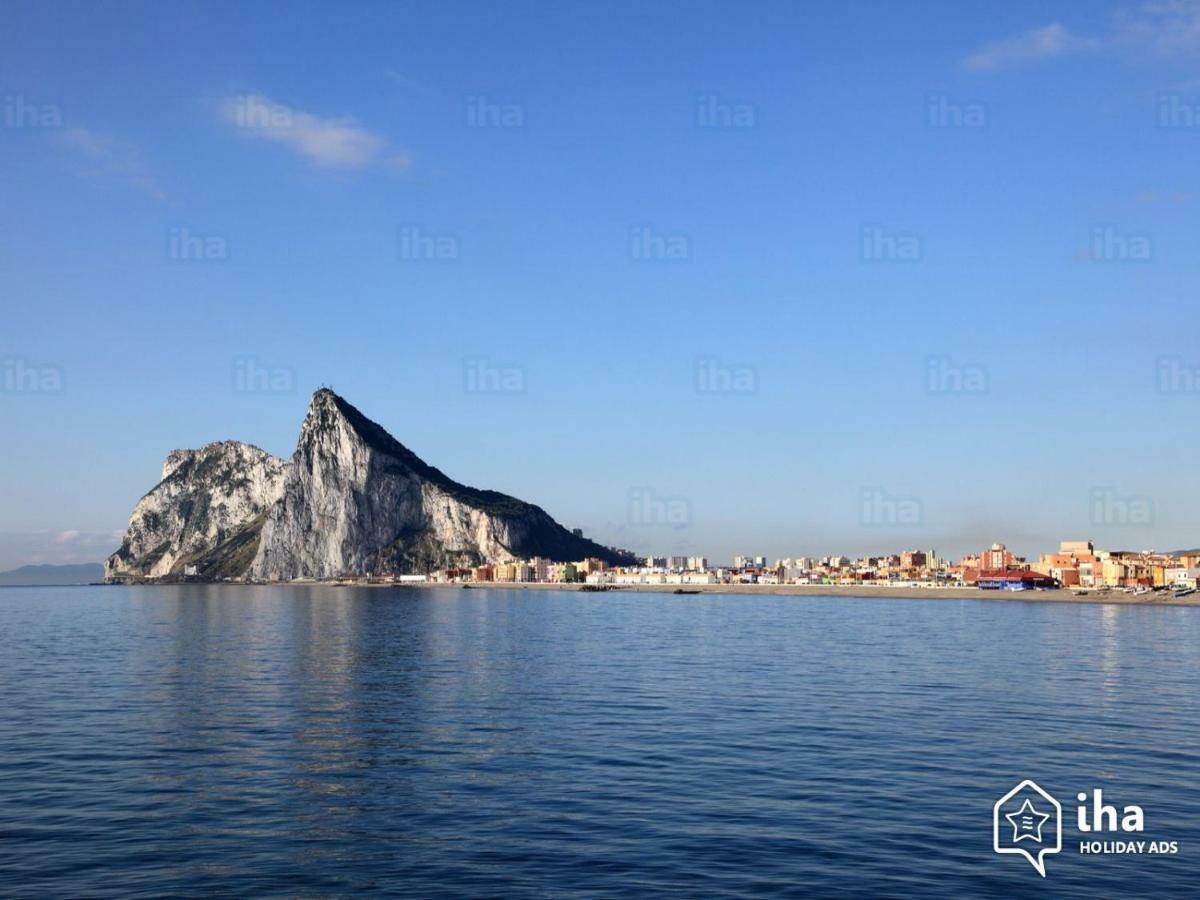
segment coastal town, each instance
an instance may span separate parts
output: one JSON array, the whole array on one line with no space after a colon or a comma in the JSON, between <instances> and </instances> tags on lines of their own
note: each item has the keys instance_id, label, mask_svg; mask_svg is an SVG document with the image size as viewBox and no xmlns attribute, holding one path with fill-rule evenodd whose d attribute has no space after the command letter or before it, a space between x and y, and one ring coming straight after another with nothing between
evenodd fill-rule
<instances>
[{"instance_id":1,"label":"coastal town","mask_svg":"<svg viewBox=\"0 0 1200 900\"><path fill-rule=\"evenodd\" d=\"M974 554L963 556L956 563L939 557L934 550L912 549L889 555L861 557L838 556L785 558L772 561L763 556L737 556L728 564L715 565L703 556L649 556L632 565L614 566L596 558L562 563L540 558L493 563L470 568L446 569L424 574L382 576L348 575L338 579L338 583L413 584L576 584L595 589L647 586L674 586L682 592L707 586L824 586L844 588L944 588L1015 591L1068 589L1079 595L1117 591L1132 593L1168 592L1185 597L1196 591L1200 570L1200 549L1173 553L1099 549L1091 541L1062 541L1056 552L1041 554L1035 561L1016 555L1000 542Z\"/></svg>"}]
</instances>

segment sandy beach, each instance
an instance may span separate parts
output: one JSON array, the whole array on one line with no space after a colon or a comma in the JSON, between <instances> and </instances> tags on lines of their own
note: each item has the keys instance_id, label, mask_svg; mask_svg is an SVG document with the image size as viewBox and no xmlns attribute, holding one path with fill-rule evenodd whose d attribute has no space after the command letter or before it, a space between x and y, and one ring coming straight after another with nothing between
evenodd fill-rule
<instances>
[{"instance_id":1,"label":"sandy beach","mask_svg":"<svg viewBox=\"0 0 1200 900\"><path fill-rule=\"evenodd\" d=\"M1135 595L1117 591L1077 595L1066 589L1026 591L981 590L974 588L922 588L809 585L696 584L692 585L615 585L597 593L658 593L675 594L681 590L690 595L701 593L726 595L811 596L858 598L884 597L893 599L984 600L991 601L1046 602L1146 606L1200 606L1200 593L1177 599L1169 592ZM575 584L529 583L493 583L470 583L472 589L546 590L581 591L594 586ZM417 583L401 585L369 585L358 583L353 586L388 587L413 587L421 589L461 590L469 586L462 584Z\"/></svg>"}]
</instances>

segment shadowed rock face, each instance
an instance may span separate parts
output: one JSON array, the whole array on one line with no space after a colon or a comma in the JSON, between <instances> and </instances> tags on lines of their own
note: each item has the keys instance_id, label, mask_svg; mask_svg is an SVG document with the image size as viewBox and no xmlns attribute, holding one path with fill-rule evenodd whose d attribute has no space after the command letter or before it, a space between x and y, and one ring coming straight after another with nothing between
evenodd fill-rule
<instances>
[{"instance_id":1,"label":"shadowed rock face","mask_svg":"<svg viewBox=\"0 0 1200 900\"><path fill-rule=\"evenodd\" d=\"M175 451L167 460L162 481L135 508L122 548L106 562L107 577L182 575L186 566L195 566L201 578L249 576L258 579L327 578L349 573L378 574L424 572L436 568L541 556L559 561L596 557L621 562L619 554L567 531L540 508L508 496L459 484L423 461L334 392L323 388L313 396L293 458L287 463L248 445L228 442L193 451Z\"/></svg>"}]
</instances>

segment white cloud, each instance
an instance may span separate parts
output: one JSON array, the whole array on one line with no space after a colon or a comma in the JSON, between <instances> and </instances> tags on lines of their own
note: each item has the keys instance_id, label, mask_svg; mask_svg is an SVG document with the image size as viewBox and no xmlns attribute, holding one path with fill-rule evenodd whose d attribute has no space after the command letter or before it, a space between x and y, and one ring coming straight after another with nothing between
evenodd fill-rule
<instances>
[{"instance_id":1,"label":"white cloud","mask_svg":"<svg viewBox=\"0 0 1200 900\"><path fill-rule=\"evenodd\" d=\"M221 114L224 121L238 128L249 136L272 141L288 146L315 165L334 168L362 168L379 164L403 167L410 161L406 155L398 153L382 138L363 127L350 117L326 118L280 104L261 94L250 94L226 98L221 105Z\"/></svg>"},{"instance_id":2,"label":"white cloud","mask_svg":"<svg viewBox=\"0 0 1200 900\"><path fill-rule=\"evenodd\" d=\"M1124 51L1140 57L1149 55L1162 58L1188 56L1200 49L1200 0L1150 0L1140 5L1119 10L1112 17L1112 26L1106 33L1096 37L1085 37L1074 34L1058 22L1016 36L988 44L966 56L962 63L968 70L991 71L1050 59L1085 50L1103 50Z\"/></svg>"},{"instance_id":3,"label":"white cloud","mask_svg":"<svg viewBox=\"0 0 1200 900\"><path fill-rule=\"evenodd\" d=\"M81 158L81 174L86 176L119 181L158 200L166 200L167 196L133 144L112 135L74 126L61 132L62 141Z\"/></svg>"},{"instance_id":4,"label":"white cloud","mask_svg":"<svg viewBox=\"0 0 1200 900\"><path fill-rule=\"evenodd\" d=\"M1053 23L1044 27L1035 29L1018 36L988 44L967 56L964 61L966 68L977 71L996 70L1023 63L1048 59L1068 53L1092 48L1098 45L1096 41L1074 35L1059 23Z\"/></svg>"},{"instance_id":5,"label":"white cloud","mask_svg":"<svg viewBox=\"0 0 1200 900\"><path fill-rule=\"evenodd\" d=\"M1200 47L1200 0L1157 0L1140 5L1135 12L1118 13L1116 29L1112 39L1113 45L1127 45L1136 50L1142 50L1161 56L1170 56L1194 51Z\"/></svg>"}]
</instances>

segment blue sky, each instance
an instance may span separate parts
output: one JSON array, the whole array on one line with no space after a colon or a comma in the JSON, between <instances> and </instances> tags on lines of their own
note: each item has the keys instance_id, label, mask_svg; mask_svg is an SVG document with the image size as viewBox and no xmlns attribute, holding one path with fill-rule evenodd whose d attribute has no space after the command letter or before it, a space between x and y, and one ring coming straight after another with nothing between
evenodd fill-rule
<instances>
[{"instance_id":1,"label":"blue sky","mask_svg":"<svg viewBox=\"0 0 1200 900\"><path fill-rule=\"evenodd\" d=\"M1189 475L1200 422L1200 348L1196 347L1200 6L1195 4L755 3L6 4L0 14L3 330L0 334L0 565L102 558L172 448L236 437L288 456L312 389L328 383L448 475L530 500L598 539L642 551L785 556L930 547L954 555L998 539L1033 554L1062 538L1090 537L1107 548L1200 545L1199 487Z\"/></svg>"}]
</instances>

